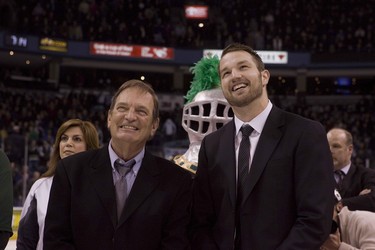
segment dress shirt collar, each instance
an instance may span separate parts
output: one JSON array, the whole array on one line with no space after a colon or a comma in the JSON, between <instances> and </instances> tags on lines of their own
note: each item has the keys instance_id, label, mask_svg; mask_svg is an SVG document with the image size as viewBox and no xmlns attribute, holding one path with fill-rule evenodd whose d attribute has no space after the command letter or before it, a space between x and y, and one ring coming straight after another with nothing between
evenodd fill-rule
<instances>
[{"instance_id":1,"label":"dress shirt collar","mask_svg":"<svg viewBox=\"0 0 375 250\"><path fill-rule=\"evenodd\" d=\"M243 124L248 124L253 127L257 134L261 134L262 131L264 127L266 121L269 115L273 105L272 105L271 101L268 101L268 103L265 109L259 114L250 121L248 122L244 122L235 116L234 119L236 130L236 134L237 136Z\"/></svg>"},{"instance_id":2,"label":"dress shirt collar","mask_svg":"<svg viewBox=\"0 0 375 250\"><path fill-rule=\"evenodd\" d=\"M351 161L349 164L344 167L340 169L339 170L343 172L344 172L345 175L347 175L349 171L351 165Z\"/></svg>"},{"instance_id":3,"label":"dress shirt collar","mask_svg":"<svg viewBox=\"0 0 375 250\"><path fill-rule=\"evenodd\" d=\"M136 162L131 171L132 171L136 176L140 168L142 160L144 156L145 152L145 148L143 148L140 153L139 153L133 158ZM111 140L110 143L108 144L108 148L111 164L112 170L115 171L114 162L119 158L121 159L114 151L111 145Z\"/></svg>"}]
</instances>

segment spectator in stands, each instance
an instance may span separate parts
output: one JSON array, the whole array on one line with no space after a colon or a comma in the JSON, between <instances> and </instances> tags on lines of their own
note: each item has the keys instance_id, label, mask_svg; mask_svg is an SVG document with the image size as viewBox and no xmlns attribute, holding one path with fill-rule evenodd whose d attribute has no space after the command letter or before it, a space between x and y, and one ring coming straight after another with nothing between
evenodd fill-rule
<instances>
[{"instance_id":1,"label":"spectator in stands","mask_svg":"<svg viewBox=\"0 0 375 250\"><path fill-rule=\"evenodd\" d=\"M99 149L74 155L60 161L58 165L51 190L45 224L44 237L44 249L48 250L59 249L159 249L188 249L189 245L187 234L187 228L190 217L189 212L191 197L191 188L192 180L188 172L178 167L170 161L152 155L144 145L153 137L159 125L159 106L157 97L151 86L139 80L130 80L121 85L113 97L107 117L107 125L111 135L110 143Z\"/></svg>"},{"instance_id":2,"label":"spectator in stands","mask_svg":"<svg viewBox=\"0 0 375 250\"><path fill-rule=\"evenodd\" d=\"M97 132L94 125L88 121L83 121L79 119L70 119L61 125L57 132L53 149L47 172L43 174L41 178L36 181L31 188L23 206L19 225L17 243L17 249L21 250L26 249L43 249L43 239L44 223L49 197L50 190L58 162L65 157L87 150L96 149L99 147L99 141Z\"/></svg>"},{"instance_id":3,"label":"spectator in stands","mask_svg":"<svg viewBox=\"0 0 375 250\"><path fill-rule=\"evenodd\" d=\"M13 189L12 176L12 172L9 159L3 151L0 151L0 249L5 249L9 239L13 234L12 228L13 208Z\"/></svg>"},{"instance_id":4,"label":"spectator in stands","mask_svg":"<svg viewBox=\"0 0 375 250\"><path fill-rule=\"evenodd\" d=\"M40 164L41 160L44 156L44 152L41 150L43 149L38 142L37 139L33 139L29 141L28 152L28 172L29 174L33 174L35 172L39 172L41 175L41 169Z\"/></svg>"},{"instance_id":5,"label":"spectator in stands","mask_svg":"<svg viewBox=\"0 0 375 250\"><path fill-rule=\"evenodd\" d=\"M25 137L22 133L20 124L16 123L14 124L13 125L12 130L9 134L6 139L6 151L11 162L13 162L18 166L16 167L20 167L23 165L24 157L25 141Z\"/></svg>"},{"instance_id":6,"label":"spectator in stands","mask_svg":"<svg viewBox=\"0 0 375 250\"><path fill-rule=\"evenodd\" d=\"M351 160L354 149L353 146L353 138L350 132L344 129L338 128L333 128L327 132L327 137L329 144L333 159L334 169L334 175L337 185L336 187L341 195L342 199L337 205L340 209L345 206L347 206L349 210L365 210L375 212L375 170L359 166L353 164ZM367 194L359 195L363 190L368 190Z\"/></svg>"},{"instance_id":7,"label":"spectator in stands","mask_svg":"<svg viewBox=\"0 0 375 250\"><path fill-rule=\"evenodd\" d=\"M166 141L169 141L174 140L177 132L177 128L176 125L173 120L169 117L165 120L165 121L162 127L162 130L165 136Z\"/></svg>"}]
</instances>

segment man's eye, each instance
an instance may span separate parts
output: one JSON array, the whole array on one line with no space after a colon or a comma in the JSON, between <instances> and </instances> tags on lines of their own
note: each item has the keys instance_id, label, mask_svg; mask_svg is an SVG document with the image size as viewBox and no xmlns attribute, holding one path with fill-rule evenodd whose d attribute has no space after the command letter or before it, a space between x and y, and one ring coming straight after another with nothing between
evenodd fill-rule
<instances>
[{"instance_id":1,"label":"man's eye","mask_svg":"<svg viewBox=\"0 0 375 250\"><path fill-rule=\"evenodd\" d=\"M143 110L139 110L138 113L143 116L146 116L147 114L147 112Z\"/></svg>"}]
</instances>

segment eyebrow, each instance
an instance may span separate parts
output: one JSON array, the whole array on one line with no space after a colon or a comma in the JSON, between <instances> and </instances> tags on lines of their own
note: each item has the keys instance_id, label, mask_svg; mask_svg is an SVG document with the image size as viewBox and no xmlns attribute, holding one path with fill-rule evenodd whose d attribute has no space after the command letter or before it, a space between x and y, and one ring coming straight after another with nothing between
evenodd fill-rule
<instances>
[{"instance_id":1,"label":"eyebrow","mask_svg":"<svg viewBox=\"0 0 375 250\"><path fill-rule=\"evenodd\" d=\"M252 64L252 61L246 60L247 59L236 62L236 65L245 64L243 63L248 63ZM221 70L224 70L228 67L225 67Z\"/></svg>"},{"instance_id":2,"label":"eyebrow","mask_svg":"<svg viewBox=\"0 0 375 250\"><path fill-rule=\"evenodd\" d=\"M72 134L74 135L70 135L73 136L83 136L83 134ZM64 133L60 136L65 136L63 135L68 136L70 136L66 133Z\"/></svg>"},{"instance_id":3,"label":"eyebrow","mask_svg":"<svg viewBox=\"0 0 375 250\"><path fill-rule=\"evenodd\" d=\"M249 63L249 61L247 60L241 60L243 61L239 61L237 64ZM250 61L250 63L251 63L251 62Z\"/></svg>"},{"instance_id":4,"label":"eyebrow","mask_svg":"<svg viewBox=\"0 0 375 250\"><path fill-rule=\"evenodd\" d=\"M136 104L134 105L136 109L141 109L139 108L143 109L148 110L150 109L145 105L141 103L140 104ZM120 105L128 106L130 105L126 102L119 102L114 106L116 107Z\"/></svg>"}]
</instances>

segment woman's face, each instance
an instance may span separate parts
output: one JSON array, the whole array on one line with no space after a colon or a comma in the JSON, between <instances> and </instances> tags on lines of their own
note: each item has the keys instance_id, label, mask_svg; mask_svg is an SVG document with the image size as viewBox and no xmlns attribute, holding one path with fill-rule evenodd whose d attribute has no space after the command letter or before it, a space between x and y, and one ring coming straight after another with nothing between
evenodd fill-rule
<instances>
[{"instance_id":1,"label":"woman's face","mask_svg":"<svg viewBox=\"0 0 375 250\"><path fill-rule=\"evenodd\" d=\"M87 146L82 132L80 128L81 127L76 126L75 127L71 127L65 131L62 135L60 139L60 143L59 145L60 151L59 151L61 159L62 159L70 155L84 151L87 149Z\"/></svg>"}]
</instances>

